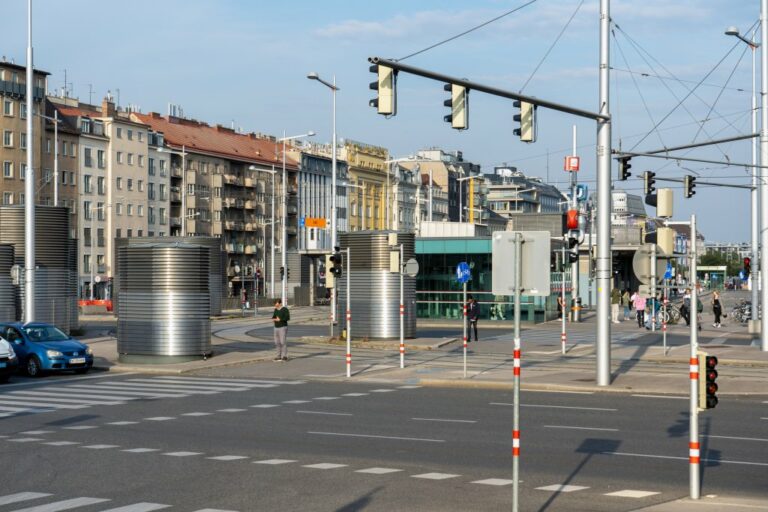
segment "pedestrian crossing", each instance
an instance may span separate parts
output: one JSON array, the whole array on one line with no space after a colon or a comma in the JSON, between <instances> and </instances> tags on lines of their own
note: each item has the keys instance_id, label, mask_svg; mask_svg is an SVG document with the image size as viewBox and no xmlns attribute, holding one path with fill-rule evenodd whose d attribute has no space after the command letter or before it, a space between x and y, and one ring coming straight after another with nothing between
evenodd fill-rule
<instances>
[{"instance_id":1,"label":"pedestrian crossing","mask_svg":"<svg viewBox=\"0 0 768 512\"><path fill-rule=\"evenodd\" d=\"M64 384L60 381L43 386L19 390L0 390L0 418L61 410L76 410L99 406L111 406L122 405L137 400L174 399L197 395L213 395L224 393L273 388L278 386L303 384L303 381L248 379L222 379L199 377L169 376L158 376L154 377L138 377L103 380L76 381L70 384Z\"/></svg>"},{"instance_id":2,"label":"pedestrian crossing","mask_svg":"<svg viewBox=\"0 0 768 512\"><path fill-rule=\"evenodd\" d=\"M172 505L148 502L140 502L122 505L114 503L110 498L79 497L59 499L56 495L50 493L36 492L20 492L12 494L0 496L0 510L11 512L49 512L74 511L86 509L91 512L97 504L100 512L150 512L158 510L174 508ZM194 510L193 512L237 512L239 511L208 508ZM22 506L21 508L6 509L6 506ZM100 508L105 506L110 508Z\"/></svg>"}]
</instances>

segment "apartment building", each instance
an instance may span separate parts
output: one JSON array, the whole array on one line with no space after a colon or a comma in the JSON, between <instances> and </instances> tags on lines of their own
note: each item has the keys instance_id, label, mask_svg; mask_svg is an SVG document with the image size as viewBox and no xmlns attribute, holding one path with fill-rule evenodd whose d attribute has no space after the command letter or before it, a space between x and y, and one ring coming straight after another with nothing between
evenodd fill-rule
<instances>
[{"instance_id":1,"label":"apartment building","mask_svg":"<svg viewBox=\"0 0 768 512\"><path fill-rule=\"evenodd\" d=\"M365 230L382 230L387 229L387 194L390 190L391 185L387 160L389 156L388 150L385 148L351 140L347 140L341 149L342 159L347 162L349 177L349 215L350 223L349 227L350 231Z\"/></svg>"},{"instance_id":2,"label":"apartment building","mask_svg":"<svg viewBox=\"0 0 768 512\"><path fill-rule=\"evenodd\" d=\"M0 168L3 176L0 182L0 201L4 204L24 204L24 186L26 174L27 146L26 67L2 60L0 64ZM43 113L48 73L40 70L34 70L34 114ZM36 200L40 202L41 194L48 194L41 189L46 177L39 171L42 160L42 148L40 143L41 137L36 137L34 144L33 166L37 170L35 191L39 191ZM45 119L36 114L33 119L33 129L35 134L42 134Z\"/></svg>"},{"instance_id":3,"label":"apartment building","mask_svg":"<svg viewBox=\"0 0 768 512\"><path fill-rule=\"evenodd\" d=\"M39 201L44 204L54 205L58 197L58 206L63 206L69 208L71 216L70 224L72 232L70 237L77 238L79 185L78 180L80 161L79 157L80 149L80 136L76 126L68 119L58 117L57 109L51 100L47 98L45 106L45 132L41 135L42 169Z\"/></svg>"}]
</instances>

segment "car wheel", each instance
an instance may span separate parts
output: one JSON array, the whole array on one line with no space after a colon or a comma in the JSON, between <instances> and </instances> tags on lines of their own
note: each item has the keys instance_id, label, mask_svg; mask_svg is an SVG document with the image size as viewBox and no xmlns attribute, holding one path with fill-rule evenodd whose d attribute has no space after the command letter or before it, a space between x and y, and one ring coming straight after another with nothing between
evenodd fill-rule
<instances>
[{"instance_id":1,"label":"car wheel","mask_svg":"<svg viewBox=\"0 0 768 512\"><path fill-rule=\"evenodd\" d=\"M87 367L85 368L76 369L75 372L76 374L80 374L80 375L88 373L88 372L90 368Z\"/></svg>"},{"instance_id":2,"label":"car wheel","mask_svg":"<svg viewBox=\"0 0 768 512\"><path fill-rule=\"evenodd\" d=\"M42 373L42 369L41 364L37 356L32 355L28 360L26 366L26 371L27 375L34 378L39 377Z\"/></svg>"}]
</instances>

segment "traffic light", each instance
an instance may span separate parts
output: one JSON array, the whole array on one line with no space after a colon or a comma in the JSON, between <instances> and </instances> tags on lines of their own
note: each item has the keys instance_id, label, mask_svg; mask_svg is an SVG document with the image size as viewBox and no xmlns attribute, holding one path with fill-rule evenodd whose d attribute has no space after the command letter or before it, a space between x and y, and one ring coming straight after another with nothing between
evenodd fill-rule
<instances>
[{"instance_id":1,"label":"traffic light","mask_svg":"<svg viewBox=\"0 0 768 512\"><path fill-rule=\"evenodd\" d=\"M708 355L701 351L698 356L699 368L699 401L698 408L701 410L711 409L716 407L718 403L718 398L716 394L718 390L718 386L716 382L718 375L716 368L718 361L717 357Z\"/></svg>"},{"instance_id":2,"label":"traffic light","mask_svg":"<svg viewBox=\"0 0 768 512\"><path fill-rule=\"evenodd\" d=\"M579 225L579 211L575 209L571 209L566 212L566 226L568 230L573 230L578 229Z\"/></svg>"},{"instance_id":3,"label":"traffic light","mask_svg":"<svg viewBox=\"0 0 768 512\"><path fill-rule=\"evenodd\" d=\"M618 159L619 167L619 180L626 181L632 174L628 171L631 167L630 161L632 157L622 157Z\"/></svg>"},{"instance_id":4,"label":"traffic light","mask_svg":"<svg viewBox=\"0 0 768 512\"><path fill-rule=\"evenodd\" d=\"M579 244L581 236L581 232L577 229L571 229L568 233L568 246L567 261L572 264L578 261L579 255Z\"/></svg>"},{"instance_id":5,"label":"traffic light","mask_svg":"<svg viewBox=\"0 0 768 512\"><path fill-rule=\"evenodd\" d=\"M535 142L536 138L536 107L534 104L518 100L513 102L513 106L519 109L520 114L514 114L514 121L519 122L521 127L515 129L513 133L519 136L521 141L526 142Z\"/></svg>"},{"instance_id":6,"label":"traffic light","mask_svg":"<svg viewBox=\"0 0 768 512\"><path fill-rule=\"evenodd\" d=\"M746 256L743 260L744 267L744 271L746 275L750 275L751 273L751 258L747 257Z\"/></svg>"},{"instance_id":7,"label":"traffic light","mask_svg":"<svg viewBox=\"0 0 768 512\"><path fill-rule=\"evenodd\" d=\"M397 72L392 68L379 64L374 64L368 69L377 75L377 80L370 83L370 89L377 91L377 97L369 101L369 106L377 108L377 113L387 116L392 116L396 115L396 84Z\"/></svg>"},{"instance_id":8,"label":"traffic light","mask_svg":"<svg viewBox=\"0 0 768 512\"><path fill-rule=\"evenodd\" d=\"M444 121L451 123L452 128L460 130L468 129L468 101L469 89L463 86L454 84L446 84L443 90L451 92L451 97L444 101L444 106L451 108L451 113L443 117Z\"/></svg>"},{"instance_id":9,"label":"traffic light","mask_svg":"<svg viewBox=\"0 0 768 512\"><path fill-rule=\"evenodd\" d=\"M568 261L571 265L572 264L577 262L579 258L579 250L578 245L576 245L568 251Z\"/></svg>"},{"instance_id":10,"label":"traffic light","mask_svg":"<svg viewBox=\"0 0 768 512\"><path fill-rule=\"evenodd\" d=\"M261 279L261 270L262 269L258 268L256 270L256 279Z\"/></svg>"},{"instance_id":11,"label":"traffic light","mask_svg":"<svg viewBox=\"0 0 768 512\"><path fill-rule=\"evenodd\" d=\"M286 271L286 278L289 279L290 279L290 268L287 268Z\"/></svg>"},{"instance_id":12,"label":"traffic light","mask_svg":"<svg viewBox=\"0 0 768 512\"><path fill-rule=\"evenodd\" d=\"M556 252L551 252L550 257L550 272L562 272L562 263L560 260L559 254Z\"/></svg>"},{"instance_id":13,"label":"traffic light","mask_svg":"<svg viewBox=\"0 0 768 512\"><path fill-rule=\"evenodd\" d=\"M684 198L691 198L695 193L695 182L696 178L691 175L685 175L684 178Z\"/></svg>"},{"instance_id":14,"label":"traffic light","mask_svg":"<svg viewBox=\"0 0 768 512\"><path fill-rule=\"evenodd\" d=\"M644 179L644 191L646 196L654 193L655 191L655 181L656 183L655 177L656 173L649 171L645 171L643 175Z\"/></svg>"},{"instance_id":15,"label":"traffic light","mask_svg":"<svg viewBox=\"0 0 768 512\"><path fill-rule=\"evenodd\" d=\"M334 247L334 253L330 257L330 261L332 264L330 271L336 278L341 277L343 270L343 258L339 247Z\"/></svg>"},{"instance_id":16,"label":"traffic light","mask_svg":"<svg viewBox=\"0 0 768 512\"><path fill-rule=\"evenodd\" d=\"M280 269L280 278L282 281L285 277L285 267L281 266Z\"/></svg>"}]
</instances>

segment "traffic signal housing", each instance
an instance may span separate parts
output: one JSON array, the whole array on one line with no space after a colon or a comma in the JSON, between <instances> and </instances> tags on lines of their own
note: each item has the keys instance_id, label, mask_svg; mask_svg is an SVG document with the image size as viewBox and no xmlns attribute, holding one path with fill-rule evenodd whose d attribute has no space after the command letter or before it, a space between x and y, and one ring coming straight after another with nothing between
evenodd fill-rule
<instances>
[{"instance_id":1,"label":"traffic signal housing","mask_svg":"<svg viewBox=\"0 0 768 512\"><path fill-rule=\"evenodd\" d=\"M746 256L743 260L744 270L745 273L748 277L751 273L751 258L747 257Z\"/></svg>"},{"instance_id":2,"label":"traffic signal housing","mask_svg":"<svg viewBox=\"0 0 768 512\"><path fill-rule=\"evenodd\" d=\"M646 171L643 173L644 183L644 192L646 196L654 193L655 189L656 178L655 180L656 173L651 171Z\"/></svg>"},{"instance_id":3,"label":"traffic signal housing","mask_svg":"<svg viewBox=\"0 0 768 512\"><path fill-rule=\"evenodd\" d=\"M376 108L378 113L387 116L392 116L396 115L396 84L397 72L392 68L379 64L374 64L370 66L369 70L377 75L377 80L370 83L370 89L377 91L377 97L369 100L369 106Z\"/></svg>"},{"instance_id":4,"label":"traffic signal housing","mask_svg":"<svg viewBox=\"0 0 768 512\"><path fill-rule=\"evenodd\" d=\"M684 184L684 198L691 198L695 193L695 182L696 178L691 175L686 175L683 182Z\"/></svg>"},{"instance_id":5,"label":"traffic signal housing","mask_svg":"<svg viewBox=\"0 0 768 512\"><path fill-rule=\"evenodd\" d=\"M630 161L632 157L622 157L618 159L619 169L619 180L626 181L632 174L628 171L631 167Z\"/></svg>"},{"instance_id":6,"label":"traffic signal housing","mask_svg":"<svg viewBox=\"0 0 768 512\"><path fill-rule=\"evenodd\" d=\"M717 396L718 386L716 382L718 375L716 368L718 363L717 357L708 355L709 354L700 351L698 355L699 369L699 402L698 406L699 410L705 410L715 408L719 401Z\"/></svg>"},{"instance_id":7,"label":"traffic signal housing","mask_svg":"<svg viewBox=\"0 0 768 512\"><path fill-rule=\"evenodd\" d=\"M518 100L513 102L513 106L519 109L519 114L514 114L514 121L519 122L520 126L514 130L514 134L520 137L520 141L531 143L536 141L536 107L534 104Z\"/></svg>"},{"instance_id":8,"label":"traffic signal housing","mask_svg":"<svg viewBox=\"0 0 768 512\"><path fill-rule=\"evenodd\" d=\"M282 281L285 277L285 267L281 266L280 269L280 278Z\"/></svg>"},{"instance_id":9,"label":"traffic signal housing","mask_svg":"<svg viewBox=\"0 0 768 512\"><path fill-rule=\"evenodd\" d=\"M337 278L341 277L343 270L343 258L339 247L335 247L334 252L330 257L330 261L332 265L330 272Z\"/></svg>"},{"instance_id":10,"label":"traffic signal housing","mask_svg":"<svg viewBox=\"0 0 768 512\"><path fill-rule=\"evenodd\" d=\"M444 101L444 106L451 108L451 113L443 117L444 121L451 123L452 128L460 130L468 129L468 103L469 89L464 86L453 84L446 84L443 89L451 93L450 98Z\"/></svg>"}]
</instances>

